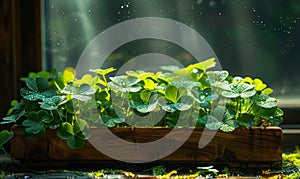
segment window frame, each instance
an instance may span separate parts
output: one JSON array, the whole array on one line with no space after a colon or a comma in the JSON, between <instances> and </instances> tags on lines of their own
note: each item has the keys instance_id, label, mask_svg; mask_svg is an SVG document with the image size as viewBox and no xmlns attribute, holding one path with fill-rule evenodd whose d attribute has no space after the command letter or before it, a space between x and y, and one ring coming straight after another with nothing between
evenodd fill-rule
<instances>
[{"instance_id":1,"label":"window frame","mask_svg":"<svg viewBox=\"0 0 300 179\"><path fill-rule=\"evenodd\" d=\"M41 70L41 0L35 0L27 1L19 0L0 0L1 7L0 10L0 14L4 14L0 18L0 37L2 45L0 48L1 76L2 78L0 91L1 99L1 107L0 112L1 118L5 116L7 110L9 109L11 99L20 99L19 90L22 86L20 78L28 75L29 72Z\"/></svg>"}]
</instances>

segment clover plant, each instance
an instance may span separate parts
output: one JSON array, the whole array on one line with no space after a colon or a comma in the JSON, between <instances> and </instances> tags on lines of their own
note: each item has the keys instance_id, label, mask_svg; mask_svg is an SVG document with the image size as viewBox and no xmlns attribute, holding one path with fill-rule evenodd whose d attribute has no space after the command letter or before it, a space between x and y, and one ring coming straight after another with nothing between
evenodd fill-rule
<instances>
[{"instance_id":1,"label":"clover plant","mask_svg":"<svg viewBox=\"0 0 300 179\"><path fill-rule=\"evenodd\" d=\"M127 71L125 75L108 77L108 75L116 70L115 68L103 69L92 69L81 77L76 77L76 71L69 67L62 72L50 71L43 71L36 73L30 73L27 78L22 78L26 85L19 90L22 98L19 102L14 99L11 103L11 108L0 124L16 124L22 127L21 134L29 139L35 139L44 135L47 129L58 129L57 135L66 141L70 148L80 148L84 146L85 140L91 136L90 127L120 127L133 126L154 127L158 126L169 127L205 127L212 130L220 130L229 132L241 127L249 128L255 126L278 126L283 120L283 111L277 107L277 100L270 94L274 91L259 79L247 77L231 77L227 71L208 71L216 65L215 58L207 60L181 68L174 66L162 66L160 71L156 72L134 71ZM5 130L0 133L0 147L12 137L13 133Z\"/></svg>"}]
</instances>

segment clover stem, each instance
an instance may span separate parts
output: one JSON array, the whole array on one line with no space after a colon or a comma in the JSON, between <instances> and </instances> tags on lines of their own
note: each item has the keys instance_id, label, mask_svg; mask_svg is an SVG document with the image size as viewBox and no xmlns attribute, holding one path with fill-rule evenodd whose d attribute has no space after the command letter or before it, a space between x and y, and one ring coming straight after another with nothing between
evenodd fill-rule
<instances>
[{"instance_id":1,"label":"clover stem","mask_svg":"<svg viewBox=\"0 0 300 179\"><path fill-rule=\"evenodd\" d=\"M111 98L109 92L109 88L106 77L104 76L106 75L102 75L103 79L105 83L106 88L105 89L106 93L109 95L109 99L107 100L111 100Z\"/></svg>"},{"instance_id":2,"label":"clover stem","mask_svg":"<svg viewBox=\"0 0 300 179\"><path fill-rule=\"evenodd\" d=\"M245 100L242 98L240 98L240 102L239 105L240 103L239 108L239 113L242 114L242 113L243 107L242 109L243 105L241 105L245 103Z\"/></svg>"},{"instance_id":3,"label":"clover stem","mask_svg":"<svg viewBox=\"0 0 300 179\"><path fill-rule=\"evenodd\" d=\"M126 118L127 117L129 117L130 120L129 114L130 112L130 105L126 105L129 106L124 110ZM121 92L121 97L122 99L128 99L128 97L126 98L125 93L126 92ZM132 122L133 121L129 121L130 125ZM124 103L123 106L126 106ZM126 102L128 101L123 100Z\"/></svg>"},{"instance_id":4,"label":"clover stem","mask_svg":"<svg viewBox=\"0 0 300 179\"><path fill-rule=\"evenodd\" d=\"M163 122L163 126L166 126L167 124L167 117L162 118L164 119ZM168 113L168 112L167 111L167 113Z\"/></svg>"},{"instance_id":5,"label":"clover stem","mask_svg":"<svg viewBox=\"0 0 300 179\"><path fill-rule=\"evenodd\" d=\"M52 110L50 110L50 113L53 118L54 118L54 116Z\"/></svg>"},{"instance_id":6,"label":"clover stem","mask_svg":"<svg viewBox=\"0 0 300 179\"><path fill-rule=\"evenodd\" d=\"M67 109L65 114L66 118L66 121L68 121L68 114Z\"/></svg>"},{"instance_id":7,"label":"clover stem","mask_svg":"<svg viewBox=\"0 0 300 179\"><path fill-rule=\"evenodd\" d=\"M102 74L103 80L105 81L106 85L107 87L108 85L107 84L107 80L104 74Z\"/></svg>"},{"instance_id":8,"label":"clover stem","mask_svg":"<svg viewBox=\"0 0 300 179\"><path fill-rule=\"evenodd\" d=\"M236 104L237 102L236 109L236 113L235 118L238 119L240 111L240 99L238 96L237 100Z\"/></svg>"},{"instance_id":9,"label":"clover stem","mask_svg":"<svg viewBox=\"0 0 300 179\"><path fill-rule=\"evenodd\" d=\"M77 99L77 101L79 112L78 114L80 114L81 107L80 103L81 105L80 100ZM74 126L74 123L77 121L75 121L77 117L76 114L76 112L74 118L72 118L72 126Z\"/></svg>"},{"instance_id":10,"label":"clover stem","mask_svg":"<svg viewBox=\"0 0 300 179\"><path fill-rule=\"evenodd\" d=\"M247 110L247 114L248 112L249 114L250 110L251 112L254 107L254 103L251 103L251 104Z\"/></svg>"},{"instance_id":11,"label":"clover stem","mask_svg":"<svg viewBox=\"0 0 300 179\"><path fill-rule=\"evenodd\" d=\"M57 89L60 90L61 90L61 89L55 80L54 79L54 83Z\"/></svg>"},{"instance_id":12,"label":"clover stem","mask_svg":"<svg viewBox=\"0 0 300 179\"><path fill-rule=\"evenodd\" d=\"M58 109L56 109L56 111L58 114L60 120L62 121L62 119Z\"/></svg>"}]
</instances>

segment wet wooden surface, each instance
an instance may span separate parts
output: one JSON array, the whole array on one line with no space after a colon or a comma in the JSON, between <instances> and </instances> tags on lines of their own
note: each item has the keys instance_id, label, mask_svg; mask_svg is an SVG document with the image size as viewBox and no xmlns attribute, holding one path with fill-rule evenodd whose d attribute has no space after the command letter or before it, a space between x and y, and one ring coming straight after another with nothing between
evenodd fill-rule
<instances>
[{"instance_id":1,"label":"wet wooden surface","mask_svg":"<svg viewBox=\"0 0 300 179\"><path fill-rule=\"evenodd\" d=\"M269 128L238 129L233 132L224 132L218 131L205 148L199 149L198 146L200 136L211 135L210 133L203 134L203 129L195 129L191 136L180 148L170 155L155 162L186 163L191 163L231 164L236 166L255 167L269 167L276 162L280 162L282 158L282 132L281 128L275 127ZM110 162L118 165L119 162L108 157L97 150L90 144L99 141L99 136L103 136L102 128L92 129L92 137L85 145L83 149L71 149L67 146L66 142L58 137L56 130L47 130L47 134L43 137L32 141L24 139L22 136L18 135L19 128L15 129L16 134L10 144L11 150L11 154L18 160L31 163L44 161L38 165L51 165L88 164L105 163L105 165ZM111 130L115 135L120 136L125 140L136 142L147 142L154 141L168 134L171 129L169 128L115 128ZM185 133L188 129L182 128L178 131L178 135ZM121 154L126 156L129 151L123 150L119 150ZM149 148L150 151L154 149ZM108 138L104 140L110 140ZM171 139L176 141L177 139Z\"/></svg>"}]
</instances>

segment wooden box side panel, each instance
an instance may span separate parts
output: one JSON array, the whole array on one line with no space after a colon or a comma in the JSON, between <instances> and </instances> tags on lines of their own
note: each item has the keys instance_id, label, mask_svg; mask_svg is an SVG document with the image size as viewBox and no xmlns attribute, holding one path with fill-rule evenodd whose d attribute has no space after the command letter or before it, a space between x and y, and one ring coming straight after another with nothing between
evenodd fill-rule
<instances>
[{"instance_id":1,"label":"wooden box side panel","mask_svg":"<svg viewBox=\"0 0 300 179\"><path fill-rule=\"evenodd\" d=\"M10 142L10 152L13 157L18 160L95 160L99 159L108 160L112 160L108 157L107 157L94 148L89 142L86 142L84 147L81 149L70 149L67 144L66 141L58 137L57 130L47 130L45 136L34 140L29 140L20 135L20 128L15 129L15 134L13 138Z\"/></svg>"},{"instance_id":2,"label":"wooden box side panel","mask_svg":"<svg viewBox=\"0 0 300 179\"><path fill-rule=\"evenodd\" d=\"M170 155L160 160L163 161L171 161L216 162L232 162L236 161L243 162L280 162L282 154L282 132L280 128L255 128L253 129L238 129L233 132L228 133L220 131L216 133L212 131L204 134L202 129L195 129L191 136L189 138L180 148ZM47 130L47 134L43 137L32 141L24 139L16 130L15 135L11 142L11 153L17 160L97 160L108 161L112 159L99 152L91 143L98 139L97 136L102 136L103 130L99 129L92 129L92 138L85 145L83 149L71 149L67 146L66 142L58 137L56 130ZM145 142L154 141L164 136L169 133L171 129L167 128L116 128L112 130L117 136L122 136L123 139L134 142ZM198 146L201 135L203 139L212 137L212 139L205 147L200 149ZM119 150L124 155L133 151ZM186 132L186 129L182 128L179 132ZM152 150L151 148L146 150Z\"/></svg>"},{"instance_id":3,"label":"wooden box side panel","mask_svg":"<svg viewBox=\"0 0 300 179\"><path fill-rule=\"evenodd\" d=\"M232 132L225 132L219 131L215 134L213 138L205 147L201 149L196 146L192 144L188 145L190 143L189 141L199 142L198 137L200 136L209 138L214 132L204 134L202 130L195 130L189 140L177 152L181 152L180 150L187 150L192 148L195 150L189 153L194 155L195 161L237 161L241 162L245 161L249 162L250 161L257 162L255 161L268 162L280 162L282 158L282 132L280 128L270 128L266 129L258 128L253 129L238 129Z\"/></svg>"}]
</instances>

